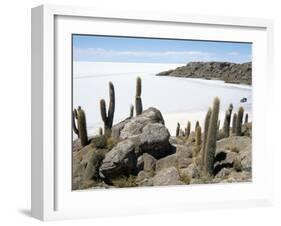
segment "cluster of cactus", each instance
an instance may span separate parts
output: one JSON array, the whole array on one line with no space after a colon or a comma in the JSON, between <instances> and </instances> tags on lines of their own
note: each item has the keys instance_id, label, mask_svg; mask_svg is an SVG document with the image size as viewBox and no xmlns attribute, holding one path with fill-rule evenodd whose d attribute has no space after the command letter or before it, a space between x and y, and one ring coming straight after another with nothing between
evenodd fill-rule
<instances>
[{"instance_id":1,"label":"cluster of cactus","mask_svg":"<svg viewBox=\"0 0 281 226\"><path fill-rule=\"evenodd\" d=\"M112 83L113 82L109 82L109 95L110 99L109 101L108 114L106 111L106 103L104 99L101 99L100 102L100 107L101 117L104 123L104 134L106 137L110 137L111 135L111 130L113 123L115 107L115 94L114 87Z\"/></svg>"},{"instance_id":2,"label":"cluster of cactus","mask_svg":"<svg viewBox=\"0 0 281 226\"><path fill-rule=\"evenodd\" d=\"M203 160L202 158L203 164L203 169L205 174L211 176L213 175L214 167L214 163L216 148L217 132L218 132L217 128L218 124L219 111L220 105L220 101L218 97L217 96L214 100L212 109L208 111L206 116L205 123L206 128L204 128L204 131L206 131L206 134L204 134L203 155Z\"/></svg>"},{"instance_id":3,"label":"cluster of cactus","mask_svg":"<svg viewBox=\"0 0 281 226\"><path fill-rule=\"evenodd\" d=\"M142 88L141 83L141 78L139 77L137 77L136 84L136 90L135 103L136 115L140 115L142 113L143 109L142 105L141 92Z\"/></svg>"},{"instance_id":4,"label":"cluster of cactus","mask_svg":"<svg viewBox=\"0 0 281 226\"><path fill-rule=\"evenodd\" d=\"M243 117L244 115L244 108L242 106L238 109L238 113L234 113L232 120L232 135L234 135L241 136L242 134ZM244 123L248 123L248 114L245 115L245 119Z\"/></svg>"},{"instance_id":5,"label":"cluster of cactus","mask_svg":"<svg viewBox=\"0 0 281 226\"><path fill-rule=\"evenodd\" d=\"M87 145L89 142L87 132L86 118L84 110L80 107L82 106L78 106L78 108L73 110L73 129L74 131L77 135L80 140L80 142L83 147ZM75 121L75 120L77 121L77 126Z\"/></svg>"}]
</instances>

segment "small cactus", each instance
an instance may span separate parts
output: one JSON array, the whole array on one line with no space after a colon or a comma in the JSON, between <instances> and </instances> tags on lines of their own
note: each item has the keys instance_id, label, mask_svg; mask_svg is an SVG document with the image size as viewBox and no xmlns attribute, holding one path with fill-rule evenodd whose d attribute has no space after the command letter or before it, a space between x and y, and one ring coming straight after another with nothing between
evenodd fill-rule
<instances>
[{"instance_id":1,"label":"small cactus","mask_svg":"<svg viewBox=\"0 0 281 226\"><path fill-rule=\"evenodd\" d=\"M79 106L77 112L77 119L78 129L79 137L81 144L83 147L87 145L89 143L87 133L86 118L84 110Z\"/></svg>"},{"instance_id":2,"label":"small cactus","mask_svg":"<svg viewBox=\"0 0 281 226\"><path fill-rule=\"evenodd\" d=\"M205 157L204 166L204 170L205 174L209 175L209 176L213 175L214 163L216 147L217 133L217 129L218 119L219 115L220 101L218 97L217 96L214 100L211 117L210 119L207 137L206 145L205 150L206 150Z\"/></svg>"},{"instance_id":3,"label":"small cactus","mask_svg":"<svg viewBox=\"0 0 281 226\"><path fill-rule=\"evenodd\" d=\"M184 136L184 131L181 129L180 128L179 136L182 137Z\"/></svg>"},{"instance_id":4,"label":"small cactus","mask_svg":"<svg viewBox=\"0 0 281 226\"><path fill-rule=\"evenodd\" d=\"M241 136L242 134L242 128L244 109L243 107L240 107L238 111L236 126L236 134L237 136Z\"/></svg>"},{"instance_id":5,"label":"small cactus","mask_svg":"<svg viewBox=\"0 0 281 226\"><path fill-rule=\"evenodd\" d=\"M134 106L132 104L130 107L130 117L131 119L134 115Z\"/></svg>"},{"instance_id":6,"label":"small cactus","mask_svg":"<svg viewBox=\"0 0 281 226\"><path fill-rule=\"evenodd\" d=\"M197 122L196 120L195 130L196 132L197 127L200 125L198 120Z\"/></svg>"},{"instance_id":7,"label":"small cactus","mask_svg":"<svg viewBox=\"0 0 281 226\"><path fill-rule=\"evenodd\" d=\"M205 117L204 128L203 140L202 153L202 162L204 162L205 156L207 136L208 132L209 124L212 112L212 110L213 109L209 108L207 113Z\"/></svg>"},{"instance_id":8,"label":"small cactus","mask_svg":"<svg viewBox=\"0 0 281 226\"><path fill-rule=\"evenodd\" d=\"M181 124L177 123L176 133L176 137L178 137L180 132L180 125Z\"/></svg>"},{"instance_id":9,"label":"small cactus","mask_svg":"<svg viewBox=\"0 0 281 226\"><path fill-rule=\"evenodd\" d=\"M113 123L114 114L115 108L115 94L114 87L112 83L113 82L109 82L109 92L110 100L109 104L108 113L106 113L106 104L104 99L100 100L100 110L102 119L104 123L104 133L108 138L111 134L111 130Z\"/></svg>"},{"instance_id":10,"label":"small cactus","mask_svg":"<svg viewBox=\"0 0 281 226\"><path fill-rule=\"evenodd\" d=\"M185 134L186 138L188 138L190 134L191 125L190 121L188 121L186 130Z\"/></svg>"},{"instance_id":11,"label":"small cactus","mask_svg":"<svg viewBox=\"0 0 281 226\"><path fill-rule=\"evenodd\" d=\"M237 113L234 113L232 121L232 134L235 135L236 133L236 127L237 117Z\"/></svg>"},{"instance_id":12,"label":"small cactus","mask_svg":"<svg viewBox=\"0 0 281 226\"><path fill-rule=\"evenodd\" d=\"M230 122L231 118L231 111L232 110L228 109L225 114L225 116L223 128L223 137L229 137Z\"/></svg>"},{"instance_id":13,"label":"small cactus","mask_svg":"<svg viewBox=\"0 0 281 226\"><path fill-rule=\"evenodd\" d=\"M142 88L141 83L141 78L139 77L137 77L136 88L135 104L136 111L136 115L137 115L141 114L143 109L142 105L141 92Z\"/></svg>"},{"instance_id":14,"label":"small cactus","mask_svg":"<svg viewBox=\"0 0 281 226\"><path fill-rule=\"evenodd\" d=\"M200 147L202 142L201 129L200 125L198 125L197 129L196 127L195 135L196 133L195 139L195 143L197 147Z\"/></svg>"},{"instance_id":15,"label":"small cactus","mask_svg":"<svg viewBox=\"0 0 281 226\"><path fill-rule=\"evenodd\" d=\"M245 118L244 124L248 123L248 113L246 113Z\"/></svg>"}]
</instances>

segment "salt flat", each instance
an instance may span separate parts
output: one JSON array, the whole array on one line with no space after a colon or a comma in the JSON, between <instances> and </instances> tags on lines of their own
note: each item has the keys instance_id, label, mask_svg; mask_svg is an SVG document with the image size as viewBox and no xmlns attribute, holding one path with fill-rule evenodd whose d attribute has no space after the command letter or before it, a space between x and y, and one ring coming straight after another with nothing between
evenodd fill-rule
<instances>
[{"instance_id":1,"label":"salt flat","mask_svg":"<svg viewBox=\"0 0 281 226\"><path fill-rule=\"evenodd\" d=\"M112 81L115 88L115 109L114 124L124 119L129 116L130 105L134 103L136 84L136 76L142 77L142 96L143 108L155 107L161 111L165 120L165 123L171 134L174 136L177 122L181 123L182 126L186 126L187 121L191 121L193 128L197 119L202 124L204 120L205 113L211 105L214 97L217 96L221 99L220 118L223 121L225 111L231 102L234 106L236 112L239 106L243 106L248 114L250 121L252 116L252 86L232 84L226 84L220 81L212 81L200 79L193 79L172 77L154 76L158 72L174 68L183 65L173 64L128 63L92 62L73 62L73 107L82 106L86 113L88 132L90 136L97 133L99 127L103 125L100 114L99 101L104 98L108 105L109 99L108 81ZM246 97L248 101L245 103L240 103L240 98Z\"/></svg>"}]
</instances>

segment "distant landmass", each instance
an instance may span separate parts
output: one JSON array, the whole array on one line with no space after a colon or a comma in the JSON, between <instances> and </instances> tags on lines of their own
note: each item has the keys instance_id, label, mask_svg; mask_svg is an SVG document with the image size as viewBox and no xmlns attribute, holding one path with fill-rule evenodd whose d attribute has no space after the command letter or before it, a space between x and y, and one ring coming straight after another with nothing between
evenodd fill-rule
<instances>
[{"instance_id":1,"label":"distant landmass","mask_svg":"<svg viewBox=\"0 0 281 226\"><path fill-rule=\"evenodd\" d=\"M183 66L179 67L166 71L161 72L156 75L159 76L169 76L178 77L195 78L199 78L217 80L222 80L228 83L243 84L252 85L252 63L250 62L240 64L227 62L191 62Z\"/></svg>"}]
</instances>

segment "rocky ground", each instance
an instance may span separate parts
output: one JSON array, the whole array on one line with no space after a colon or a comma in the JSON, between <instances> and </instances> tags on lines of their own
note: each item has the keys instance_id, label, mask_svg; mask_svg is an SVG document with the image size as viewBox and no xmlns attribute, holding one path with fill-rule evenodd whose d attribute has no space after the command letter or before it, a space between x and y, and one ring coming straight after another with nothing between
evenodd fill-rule
<instances>
[{"instance_id":1,"label":"rocky ground","mask_svg":"<svg viewBox=\"0 0 281 226\"><path fill-rule=\"evenodd\" d=\"M196 78L213 79L222 80L228 83L246 84L251 85L252 83L252 64L251 62L239 64L226 62L190 62L184 66L176 68L171 70L158 73L157 76L168 76L181 77Z\"/></svg>"},{"instance_id":2,"label":"rocky ground","mask_svg":"<svg viewBox=\"0 0 281 226\"><path fill-rule=\"evenodd\" d=\"M215 174L211 177L203 174L202 165L202 153L201 149L195 142L195 133L192 131L188 138L184 136L175 137L170 135L160 111L155 108L149 108L137 116L129 118L113 126L112 131L112 135L109 139L102 135L91 138L89 144L82 148L78 140L73 142L73 177L72 186L73 190L82 189L121 187L152 186L215 183L238 182L250 182L252 177L251 173L252 169L251 156L251 123L245 123L243 126L243 132L242 136L238 136L230 135L229 137L217 140L214 170Z\"/></svg>"}]
</instances>

